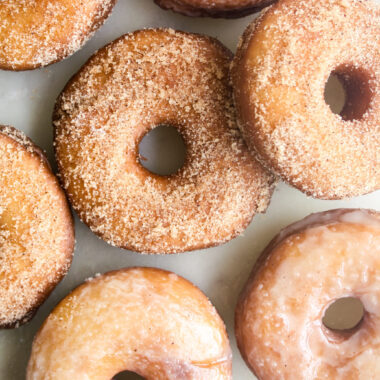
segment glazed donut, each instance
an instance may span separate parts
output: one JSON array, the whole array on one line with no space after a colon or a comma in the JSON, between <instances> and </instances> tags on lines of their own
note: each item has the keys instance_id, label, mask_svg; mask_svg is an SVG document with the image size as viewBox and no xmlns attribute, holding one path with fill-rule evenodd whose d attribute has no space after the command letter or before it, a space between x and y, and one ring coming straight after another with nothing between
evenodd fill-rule
<instances>
[{"instance_id":1,"label":"glazed donut","mask_svg":"<svg viewBox=\"0 0 380 380\"><path fill-rule=\"evenodd\" d=\"M248 365L260 380L287 379L311 380L316 379L353 380L375 379L380 372L379 362L380 350L380 213L368 210L352 209L339 209L312 215L282 231L267 247L258 261L245 288L240 297L236 311L235 328L238 345L243 357ZM356 296L362 303L365 311L362 321L352 330L331 330L323 324L322 319L327 308L337 299Z\"/></svg>"},{"instance_id":2,"label":"glazed donut","mask_svg":"<svg viewBox=\"0 0 380 380\"><path fill-rule=\"evenodd\" d=\"M242 17L255 12L268 5L275 0L219 0L215 1L209 0L154 0L156 4L165 9L174 11L183 14L187 16L200 17L204 16L209 17L235 18Z\"/></svg>"},{"instance_id":3,"label":"glazed donut","mask_svg":"<svg viewBox=\"0 0 380 380\"><path fill-rule=\"evenodd\" d=\"M126 35L97 52L66 87L57 102L54 116L56 156L63 185L74 208L95 233L113 245L140 252L155 253L170 253L186 251L212 246L228 241L243 231L255 213L266 210L272 190L273 179L250 154L237 129L228 78L230 54L221 44L212 38L164 29L148 29ZM148 171L139 162L138 146L144 135L157 126L162 124L175 126L183 137L187 149L185 164L178 172L170 176L159 176Z\"/></svg>"},{"instance_id":4,"label":"glazed donut","mask_svg":"<svg viewBox=\"0 0 380 380\"><path fill-rule=\"evenodd\" d=\"M125 370L133 371L148 379L174 380L181 379L206 379L215 380L232 379L231 370L231 352L225 327L217 312L204 294L191 283L173 273L151 268L131 268L111 272L88 281L76 289L58 305L47 319L35 338L27 371L27 380L74 379L108 380L118 373Z\"/></svg>"},{"instance_id":5,"label":"glazed donut","mask_svg":"<svg viewBox=\"0 0 380 380\"><path fill-rule=\"evenodd\" d=\"M0 5L0 69L9 70L29 70L48 65L61 60L77 51L103 23L111 11L116 0L81 0L77 1L67 0L1 0Z\"/></svg>"},{"instance_id":6,"label":"glazed donut","mask_svg":"<svg viewBox=\"0 0 380 380\"><path fill-rule=\"evenodd\" d=\"M262 162L284 180L310 196L325 199L337 199L355 196L371 192L380 188L380 162L379 158L380 136L380 7L371 1L349 0L317 0L303 1L281 0L263 13L261 17L246 30L239 47L232 69L235 103L238 110L239 125L249 147L257 152ZM346 102L341 114L334 114L324 100L324 88L331 73L337 75L346 89Z\"/></svg>"},{"instance_id":7,"label":"glazed donut","mask_svg":"<svg viewBox=\"0 0 380 380\"><path fill-rule=\"evenodd\" d=\"M0 126L0 288L0 328L9 328L16 327L30 320L39 306L44 301L55 286L67 272L71 262L74 244L74 236L73 221L64 193L59 186L42 151L20 132L10 126Z\"/></svg>"}]
</instances>

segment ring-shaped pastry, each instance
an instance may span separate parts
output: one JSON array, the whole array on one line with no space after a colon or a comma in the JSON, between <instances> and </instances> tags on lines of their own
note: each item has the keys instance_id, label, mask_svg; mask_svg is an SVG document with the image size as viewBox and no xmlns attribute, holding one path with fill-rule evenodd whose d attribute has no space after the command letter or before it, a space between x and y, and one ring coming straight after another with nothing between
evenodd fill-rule
<instances>
[{"instance_id":1,"label":"ring-shaped pastry","mask_svg":"<svg viewBox=\"0 0 380 380\"><path fill-rule=\"evenodd\" d=\"M63 185L74 208L95 233L111 244L134 251L152 253L173 253L209 247L223 243L242 233L256 212L265 211L272 192L273 179L249 152L237 127L228 75L231 55L227 49L216 40L208 37L165 29L147 29L126 35L97 52L68 84L58 99L54 116L56 156ZM186 145L186 158L184 166L177 172L168 176L161 176L151 173L140 164L138 148L141 140L150 130L162 124L171 125L178 129Z\"/></svg>"},{"instance_id":2,"label":"ring-shaped pastry","mask_svg":"<svg viewBox=\"0 0 380 380\"><path fill-rule=\"evenodd\" d=\"M74 246L74 228L72 216L64 193L52 172L47 160L41 150L32 143L23 133L9 126L0 126L0 289L0 328L9 328L16 327L30 320L38 308L70 268Z\"/></svg>"}]
</instances>

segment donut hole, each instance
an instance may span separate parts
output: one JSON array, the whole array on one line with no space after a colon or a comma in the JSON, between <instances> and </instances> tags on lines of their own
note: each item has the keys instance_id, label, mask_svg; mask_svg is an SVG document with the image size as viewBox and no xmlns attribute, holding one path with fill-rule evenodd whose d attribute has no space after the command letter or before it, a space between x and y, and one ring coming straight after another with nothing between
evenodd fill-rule
<instances>
[{"instance_id":1,"label":"donut hole","mask_svg":"<svg viewBox=\"0 0 380 380\"><path fill-rule=\"evenodd\" d=\"M369 108L372 96L372 92L370 84L370 76L365 71L365 70L350 66L341 66L331 73L325 85L324 97L326 103L330 108L333 113L338 114L346 121L360 120Z\"/></svg>"},{"instance_id":2,"label":"donut hole","mask_svg":"<svg viewBox=\"0 0 380 380\"><path fill-rule=\"evenodd\" d=\"M325 87L324 96L326 104L330 107L331 111L335 114L339 114L340 115L345 105L346 101L346 92L342 82L336 74L332 73L329 77L326 83Z\"/></svg>"},{"instance_id":3,"label":"donut hole","mask_svg":"<svg viewBox=\"0 0 380 380\"><path fill-rule=\"evenodd\" d=\"M360 299L353 297L345 297L336 300L330 304L325 312L324 316L322 321L325 327L335 332L353 332L360 324L363 319L364 315L364 307Z\"/></svg>"},{"instance_id":4,"label":"donut hole","mask_svg":"<svg viewBox=\"0 0 380 380\"><path fill-rule=\"evenodd\" d=\"M141 376L134 372L130 371L124 371L115 375L112 379L113 380L145 380L145 378Z\"/></svg>"},{"instance_id":5,"label":"donut hole","mask_svg":"<svg viewBox=\"0 0 380 380\"><path fill-rule=\"evenodd\" d=\"M179 171L184 166L186 155L186 146L183 138L178 129L170 125L159 125L145 134L139 144L139 161L141 165L151 173L163 176L173 175Z\"/></svg>"}]
</instances>

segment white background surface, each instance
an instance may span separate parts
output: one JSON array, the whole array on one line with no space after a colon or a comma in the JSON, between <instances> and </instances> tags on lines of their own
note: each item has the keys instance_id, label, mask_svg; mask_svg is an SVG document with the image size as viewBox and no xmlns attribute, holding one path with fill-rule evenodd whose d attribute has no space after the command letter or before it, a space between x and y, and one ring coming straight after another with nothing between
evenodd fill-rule
<instances>
[{"instance_id":1,"label":"white background surface","mask_svg":"<svg viewBox=\"0 0 380 380\"><path fill-rule=\"evenodd\" d=\"M281 183L275 192L270 206L266 214L255 217L244 235L223 246L202 251L170 256L145 256L111 247L99 239L84 225L76 219L76 234L77 242L74 261L69 274L40 309L31 323L16 330L0 331L0 380L21 380L25 378L25 370L34 334L57 302L86 278L97 273L119 268L139 265L158 267L173 271L189 279L206 293L218 310L227 325L233 351L233 379L246 380L255 379L244 363L236 347L233 331L233 321L234 309L238 295L244 284L254 263L261 251L271 238L284 226L305 216L312 212L341 207L364 207L380 210L380 191L348 201L322 201L314 200ZM188 31L204 33L216 37L234 51L239 37L245 27L254 16L236 20L193 19L162 10L153 4L153 0L119 0L112 15L91 41L79 52L62 62L43 69L30 72L18 73L0 71L0 124L10 124L22 130L47 152L49 159L53 163L51 114L55 100L67 81L80 67L94 51L121 35L139 28L165 26Z\"/></svg>"}]
</instances>

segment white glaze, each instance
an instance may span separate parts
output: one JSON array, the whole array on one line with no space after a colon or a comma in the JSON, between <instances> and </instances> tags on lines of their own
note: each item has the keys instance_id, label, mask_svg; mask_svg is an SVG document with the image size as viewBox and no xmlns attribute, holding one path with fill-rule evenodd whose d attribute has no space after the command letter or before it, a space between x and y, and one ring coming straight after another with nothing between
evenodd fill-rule
<instances>
[{"instance_id":1,"label":"white glaze","mask_svg":"<svg viewBox=\"0 0 380 380\"><path fill-rule=\"evenodd\" d=\"M315 214L285 229L266 252L267 258L261 267L256 268L252 278L240 302L237 313L237 338L246 360L261 380L272 379L375 379L378 373L380 349L380 215L366 210L336 210L325 214ZM359 328L353 334L346 337L328 331L322 324L322 318L327 307L333 300L350 296L357 297L362 301L365 311L365 317Z\"/></svg>"},{"instance_id":2,"label":"white glaze","mask_svg":"<svg viewBox=\"0 0 380 380\"><path fill-rule=\"evenodd\" d=\"M366 196L344 201L321 201L309 198L298 191L282 183L276 190L271 206L266 214L257 217L243 236L226 245L211 249L206 252L196 252L168 257L162 256L153 257L126 252L104 244L81 223L77 220L76 226L77 244L75 262L65 280L51 296L38 313L31 324L19 329L0 331L0 379L25 380L25 369L34 335L52 308L76 286L86 278L96 273L127 266L156 266L174 271L189 279L200 287L211 299L227 325L230 337L233 337L233 306L255 260L262 249L280 228L310 213L338 207L366 207L380 210L380 193L374 193ZM234 52L240 34L252 17L233 20L219 20L184 17L175 13L163 11L150 0L120 0L117 4L111 18L82 49L67 60L43 70L16 73L0 72L0 122L14 125L23 131L47 151L52 163L52 145L51 111L56 97L66 82L88 58L96 50L124 33L145 27L166 26L193 32L198 32L216 36ZM256 380L250 371L242 359L233 341L233 378L237 380Z\"/></svg>"}]
</instances>

